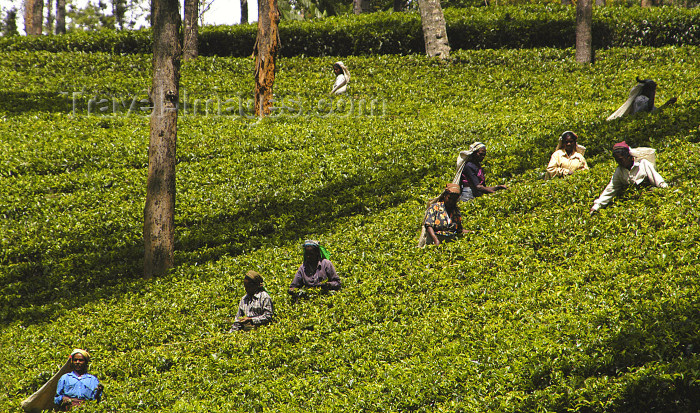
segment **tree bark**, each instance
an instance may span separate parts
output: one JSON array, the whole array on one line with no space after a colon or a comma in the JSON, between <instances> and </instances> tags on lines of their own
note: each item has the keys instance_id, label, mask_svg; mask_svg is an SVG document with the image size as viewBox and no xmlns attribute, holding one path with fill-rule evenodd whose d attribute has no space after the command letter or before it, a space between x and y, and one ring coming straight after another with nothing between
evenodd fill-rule
<instances>
[{"instance_id":1,"label":"tree bark","mask_svg":"<svg viewBox=\"0 0 700 413\"><path fill-rule=\"evenodd\" d=\"M592 0L578 0L576 7L576 61L579 63L593 63L592 32Z\"/></svg>"},{"instance_id":2,"label":"tree bark","mask_svg":"<svg viewBox=\"0 0 700 413\"><path fill-rule=\"evenodd\" d=\"M9 9L6 13L3 24L3 36L8 37L12 36L19 35L17 28L16 17L17 19L17 11L14 7Z\"/></svg>"},{"instance_id":3,"label":"tree bark","mask_svg":"<svg viewBox=\"0 0 700 413\"><path fill-rule=\"evenodd\" d=\"M24 13L24 17L25 31L27 35L42 35L43 13L43 0L25 0L24 3L25 8Z\"/></svg>"},{"instance_id":4,"label":"tree bark","mask_svg":"<svg viewBox=\"0 0 700 413\"><path fill-rule=\"evenodd\" d=\"M53 3L52 0L47 0L46 6L47 10L46 18L46 33L50 34L54 32L54 14L52 8Z\"/></svg>"},{"instance_id":5,"label":"tree bark","mask_svg":"<svg viewBox=\"0 0 700 413\"><path fill-rule=\"evenodd\" d=\"M276 0L258 0L258 27L256 40L254 51L256 55L255 68L255 112L257 117L263 117L269 114L272 103L273 89L276 67L276 59L280 41L279 36L278 25L280 18Z\"/></svg>"},{"instance_id":6,"label":"tree bark","mask_svg":"<svg viewBox=\"0 0 700 413\"><path fill-rule=\"evenodd\" d=\"M241 15L240 24L247 24L248 22L248 1L246 0L240 0Z\"/></svg>"},{"instance_id":7,"label":"tree bark","mask_svg":"<svg viewBox=\"0 0 700 413\"><path fill-rule=\"evenodd\" d=\"M112 0L112 11L115 18L115 23L116 27L120 30L124 30L124 24L126 9L127 7L126 0Z\"/></svg>"},{"instance_id":8,"label":"tree bark","mask_svg":"<svg viewBox=\"0 0 700 413\"><path fill-rule=\"evenodd\" d=\"M418 0L421 17L422 27L424 38L426 53L429 57L433 57L437 56L443 59L449 58L450 48L447 36L445 18L439 0Z\"/></svg>"},{"instance_id":9,"label":"tree bark","mask_svg":"<svg viewBox=\"0 0 700 413\"><path fill-rule=\"evenodd\" d=\"M354 14L358 14L367 13L371 11L371 7L370 0L353 0L353 10Z\"/></svg>"},{"instance_id":10,"label":"tree bark","mask_svg":"<svg viewBox=\"0 0 700 413\"><path fill-rule=\"evenodd\" d=\"M144 244L145 248L144 269L144 277L149 278L166 273L174 264L174 242L175 178L177 127L181 48L179 33L181 19L178 8L178 0L152 0L153 28L153 79L151 93L153 108L150 120L149 164L148 169L146 201L144 211Z\"/></svg>"},{"instance_id":11,"label":"tree bark","mask_svg":"<svg viewBox=\"0 0 700 413\"><path fill-rule=\"evenodd\" d=\"M184 9L184 30L183 53L184 60L188 60L196 58L198 55L198 28L199 6L199 0L185 0Z\"/></svg>"},{"instance_id":12,"label":"tree bark","mask_svg":"<svg viewBox=\"0 0 700 413\"><path fill-rule=\"evenodd\" d=\"M66 0L56 0L56 19L55 34L65 34L66 32L65 20L66 8Z\"/></svg>"}]
</instances>

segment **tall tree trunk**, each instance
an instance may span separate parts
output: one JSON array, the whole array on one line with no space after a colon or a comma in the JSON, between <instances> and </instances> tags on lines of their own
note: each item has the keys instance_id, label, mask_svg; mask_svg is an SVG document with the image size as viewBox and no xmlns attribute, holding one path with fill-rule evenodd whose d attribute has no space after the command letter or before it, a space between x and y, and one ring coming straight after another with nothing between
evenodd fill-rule
<instances>
[{"instance_id":1,"label":"tall tree trunk","mask_svg":"<svg viewBox=\"0 0 700 413\"><path fill-rule=\"evenodd\" d=\"M263 117L269 114L272 103L273 88L276 68L276 58L279 47L279 36L278 25L280 18L276 0L258 0L258 27L254 53L256 54L255 69L255 110L256 116Z\"/></svg>"},{"instance_id":2,"label":"tall tree trunk","mask_svg":"<svg viewBox=\"0 0 700 413\"><path fill-rule=\"evenodd\" d=\"M8 37L12 36L19 35L17 28L16 17L17 19L17 11L14 7L9 9L6 13L3 24L3 36Z\"/></svg>"},{"instance_id":3,"label":"tall tree trunk","mask_svg":"<svg viewBox=\"0 0 700 413\"><path fill-rule=\"evenodd\" d=\"M185 0L184 9L184 30L183 53L184 60L188 60L196 58L198 55L198 28L199 6L199 0Z\"/></svg>"},{"instance_id":4,"label":"tall tree trunk","mask_svg":"<svg viewBox=\"0 0 700 413\"><path fill-rule=\"evenodd\" d=\"M42 35L43 13L43 0L24 0L24 4L25 8L24 13L24 17L25 31L27 35Z\"/></svg>"},{"instance_id":5,"label":"tall tree trunk","mask_svg":"<svg viewBox=\"0 0 700 413\"><path fill-rule=\"evenodd\" d=\"M247 24L248 22L248 1L246 0L240 0L241 15L240 24Z\"/></svg>"},{"instance_id":6,"label":"tall tree trunk","mask_svg":"<svg viewBox=\"0 0 700 413\"><path fill-rule=\"evenodd\" d=\"M592 32L592 4L593 0L578 0L576 7L576 61L579 63L593 63Z\"/></svg>"},{"instance_id":7,"label":"tall tree trunk","mask_svg":"<svg viewBox=\"0 0 700 413\"><path fill-rule=\"evenodd\" d=\"M181 19L178 8L178 0L152 0L153 28L153 79L151 93L153 108L150 121L150 138L148 155L149 159L146 200L144 211L144 244L145 248L144 267L144 277L148 278L166 273L174 264L174 242L175 178L177 127L181 48L179 33Z\"/></svg>"},{"instance_id":8,"label":"tall tree trunk","mask_svg":"<svg viewBox=\"0 0 700 413\"><path fill-rule=\"evenodd\" d=\"M53 3L52 0L47 0L46 5L47 9L46 18L47 16L46 23L46 33L51 35L54 31L54 16L52 8Z\"/></svg>"},{"instance_id":9,"label":"tall tree trunk","mask_svg":"<svg viewBox=\"0 0 700 413\"><path fill-rule=\"evenodd\" d=\"M353 10L354 14L356 14L367 13L371 11L371 7L370 0L353 0Z\"/></svg>"},{"instance_id":10,"label":"tall tree trunk","mask_svg":"<svg viewBox=\"0 0 700 413\"><path fill-rule=\"evenodd\" d=\"M66 0L56 0L56 19L55 34L65 34L66 30L65 24Z\"/></svg>"},{"instance_id":11,"label":"tall tree trunk","mask_svg":"<svg viewBox=\"0 0 700 413\"><path fill-rule=\"evenodd\" d=\"M112 0L112 11L115 18L115 26L120 30L124 30L124 24L126 9L127 7L126 0Z\"/></svg>"},{"instance_id":12,"label":"tall tree trunk","mask_svg":"<svg viewBox=\"0 0 700 413\"><path fill-rule=\"evenodd\" d=\"M433 57L437 56L443 59L449 58L450 48L447 36L445 18L439 0L419 0L418 3L420 11L426 53L429 57Z\"/></svg>"}]
</instances>

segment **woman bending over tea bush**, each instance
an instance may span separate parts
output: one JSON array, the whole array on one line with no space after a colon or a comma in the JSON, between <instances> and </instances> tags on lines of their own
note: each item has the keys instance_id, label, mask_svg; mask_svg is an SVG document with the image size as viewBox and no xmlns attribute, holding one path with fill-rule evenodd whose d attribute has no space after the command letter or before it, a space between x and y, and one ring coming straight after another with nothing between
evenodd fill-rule
<instances>
[{"instance_id":1,"label":"woman bending over tea bush","mask_svg":"<svg viewBox=\"0 0 700 413\"><path fill-rule=\"evenodd\" d=\"M674 96L666 102L660 107L655 107L655 97L657 85L653 80L649 79L642 80L637 77L637 83L630 91L628 99L625 103L606 119L608 121L619 118L626 115L630 115L641 112L656 112L675 103L678 99Z\"/></svg>"},{"instance_id":2,"label":"woman bending over tea bush","mask_svg":"<svg viewBox=\"0 0 700 413\"><path fill-rule=\"evenodd\" d=\"M595 200L590 212L591 216L600 208L607 205L612 199L626 189L630 184L641 185L650 185L655 187L666 188L668 185L656 170L653 164L646 159L636 160L630 151L630 148L625 141L613 145L613 155L618 165L610 181L599 198Z\"/></svg>"},{"instance_id":3,"label":"woman bending over tea bush","mask_svg":"<svg viewBox=\"0 0 700 413\"><path fill-rule=\"evenodd\" d=\"M460 189L459 184L449 183L439 197L428 202L428 206L423 223L423 229L419 243L419 247L432 244L438 245L466 232L463 228L461 220L461 213L457 205L460 195Z\"/></svg>"},{"instance_id":4,"label":"woman bending over tea bush","mask_svg":"<svg viewBox=\"0 0 700 413\"><path fill-rule=\"evenodd\" d=\"M555 151L551 156L547 169L547 178L568 176L579 170L585 170L589 169L586 161L584 157L585 147L577 144L577 135L571 131L565 131L559 138L559 142Z\"/></svg>"},{"instance_id":5,"label":"woman bending over tea bush","mask_svg":"<svg viewBox=\"0 0 700 413\"><path fill-rule=\"evenodd\" d=\"M460 200L465 201L470 201L477 197L487 194L493 193L497 191L507 189L504 185L491 186L486 186L485 175L484 169L481 165L486 156L486 145L480 142L476 142L471 145L467 151L463 151L458 155L457 164L457 172L453 183L459 183L461 190L461 195Z\"/></svg>"}]
</instances>

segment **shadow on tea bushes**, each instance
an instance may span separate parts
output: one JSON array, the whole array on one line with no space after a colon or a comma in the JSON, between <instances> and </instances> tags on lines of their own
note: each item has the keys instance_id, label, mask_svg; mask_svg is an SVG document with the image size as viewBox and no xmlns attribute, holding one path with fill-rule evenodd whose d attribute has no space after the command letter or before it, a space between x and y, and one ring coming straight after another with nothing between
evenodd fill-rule
<instances>
[{"instance_id":1,"label":"shadow on tea bushes","mask_svg":"<svg viewBox=\"0 0 700 413\"><path fill-rule=\"evenodd\" d=\"M309 233L323 233L330 229L337 220L369 211L387 208L411 199L412 195L402 190L422 181L432 168L405 165L405 169L400 167L375 176L361 174L334 181L300 198L266 195L236 213L222 213L214 217L194 217L180 221L177 226L186 230L178 239L177 249L183 252L178 256L183 264L217 259L224 254L235 255L264 246L279 245L302 238Z\"/></svg>"}]
</instances>

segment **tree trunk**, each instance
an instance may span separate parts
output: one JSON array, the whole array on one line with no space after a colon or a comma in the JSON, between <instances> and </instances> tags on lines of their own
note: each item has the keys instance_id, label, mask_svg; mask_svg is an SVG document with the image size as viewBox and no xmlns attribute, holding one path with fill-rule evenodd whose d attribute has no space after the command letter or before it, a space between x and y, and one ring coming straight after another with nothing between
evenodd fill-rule
<instances>
[{"instance_id":1,"label":"tree trunk","mask_svg":"<svg viewBox=\"0 0 700 413\"><path fill-rule=\"evenodd\" d=\"M52 8L53 3L52 0L47 0L46 7L47 7L46 22L46 34L50 34L54 32L54 16Z\"/></svg>"},{"instance_id":2,"label":"tree trunk","mask_svg":"<svg viewBox=\"0 0 700 413\"><path fill-rule=\"evenodd\" d=\"M56 19L55 34L65 34L66 30L65 24L66 4L66 0L56 0Z\"/></svg>"},{"instance_id":3,"label":"tree trunk","mask_svg":"<svg viewBox=\"0 0 700 413\"><path fill-rule=\"evenodd\" d=\"M656 5L656 2L653 0L641 0L641 7L651 7Z\"/></svg>"},{"instance_id":4,"label":"tree trunk","mask_svg":"<svg viewBox=\"0 0 700 413\"><path fill-rule=\"evenodd\" d=\"M279 36L278 25L280 17L276 0L258 0L258 27L256 40L254 51L256 55L255 68L255 110L256 116L263 117L269 114L272 103L273 88L276 68L276 58L279 47Z\"/></svg>"},{"instance_id":5,"label":"tree trunk","mask_svg":"<svg viewBox=\"0 0 700 413\"><path fill-rule=\"evenodd\" d=\"M3 26L3 36L8 37L12 36L19 35L17 28L16 17L17 19L17 10L13 7L7 11L4 19Z\"/></svg>"},{"instance_id":6,"label":"tree trunk","mask_svg":"<svg viewBox=\"0 0 700 413\"><path fill-rule=\"evenodd\" d=\"M593 63L592 32L592 0L578 0L576 7L576 61L579 63Z\"/></svg>"},{"instance_id":7,"label":"tree trunk","mask_svg":"<svg viewBox=\"0 0 700 413\"><path fill-rule=\"evenodd\" d=\"M24 3L25 8L24 13L24 17L25 31L27 35L42 35L43 13L43 0L25 0Z\"/></svg>"},{"instance_id":8,"label":"tree trunk","mask_svg":"<svg viewBox=\"0 0 700 413\"><path fill-rule=\"evenodd\" d=\"M127 7L126 0L113 0L112 7L113 15L115 18L115 23L116 27L120 30L124 30L124 24L126 9Z\"/></svg>"},{"instance_id":9,"label":"tree trunk","mask_svg":"<svg viewBox=\"0 0 700 413\"><path fill-rule=\"evenodd\" d=\"M443 59L449 58L450 48L446 31L446 24L441 6L439 0L419 0L418 3L420 11L426 54L430 57L438 56Z\"/></svg>"},{"instance_id":10,"label":"tree trunk","mask_svg":"<svg viewBox=\"0 0 700 413\"><path fill-rule=\"evenodd\" d=\"M406 0L393 0L393 11L396 12L400 12L404 10L406 5Z\"/></svg>"},{"instance_id":11,"label":"tree trunk","mask_svg":"<svg viewBox=\"0 0 700 413\"><path fill-rule=\"evenodd\" d=\"M353 0L353 10L354 14L356 14L367 13L371 11L371 7L370 0Z\"/></svg>"},{"instance_id":12,"label":"tree trunk","mask_svg":"<svg viewBox=\"0 0 700 413\"><path fill-rule=\"evenodd\" d=\"M240 0L241 15L240 24L247 24L248 22L248 1L246 0Z\"/></svg>"},{"instance_id":13,"label":"tree trunk","mask_svg":"<svg viewBox=\"0 0 700 413\"><path fill-rule=\"evenodd\" d=\"M199 0L185 0L184 9L184 30L183 53L184 60L188 60L196 58L198 55L198 28L199 6Z\"/></svg>"},{"instance_id":14,"label":"tree trunk","mask_svg":"<svg viewBox=\"0 0 700 413\"><path fill-rule=\"evenodd\" d=\"M151 12L153 16L153 80L150 94L153 106L150 122L149 158L146 200L144 211L144 244L145 248L144 271L144 278L165 274L174 264L174 225L176 149L181 47L181 41L179 35L180 18L178 0L153 0Z\"/></svg>"}]
</instances>

